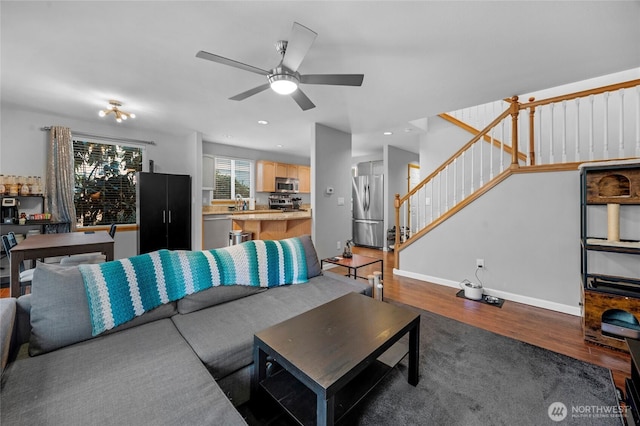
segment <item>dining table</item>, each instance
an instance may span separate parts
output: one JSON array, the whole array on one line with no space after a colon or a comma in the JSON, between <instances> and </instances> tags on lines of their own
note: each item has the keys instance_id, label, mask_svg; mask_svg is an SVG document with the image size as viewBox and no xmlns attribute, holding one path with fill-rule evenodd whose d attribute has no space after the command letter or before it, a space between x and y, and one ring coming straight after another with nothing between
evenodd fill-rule
<instances>
[{"instance_id":1,"label":"dining table","mask_svg":"<svg viewBox=\"0 0 640 426\"><path fill-rule=\"evenodd\" d=\"M24 260L41 259L52 257L97 252L103 253L106 257L106 261L114 260L114 239L106 231L80 232L43 234L30 235L11 249L10 264L10 297L20 297L19 266Z\"/></svg>"}]
</instances>

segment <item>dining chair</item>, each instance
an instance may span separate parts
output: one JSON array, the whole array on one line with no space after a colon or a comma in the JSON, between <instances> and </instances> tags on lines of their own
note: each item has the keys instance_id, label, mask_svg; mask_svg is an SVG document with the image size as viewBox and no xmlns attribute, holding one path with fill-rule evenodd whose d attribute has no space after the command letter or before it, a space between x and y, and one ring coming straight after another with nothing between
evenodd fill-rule
<instances>
[{"instance_id":1,"label":"dining chair","mask_svg":"<svg viewBox=\"0 0 640 426\"><path fill-rule=\"evenodd\" d=\"M115 234L117 229L117 225L114 223L112 223L109 231L109 235L113 238L115 237Z\"/></svg>"},{"instance_id":2,"label":"dining chair","mask_svg":"<svg viewBox=\"0 0 640 426\"><path fill-rule=\"evenodd\" d=\"M21 294L25 294L26 287L30 287L32 281L35 268L29 269L25 269L23 262L20 262L19 269L19 279ZM7 234L8 235L2 235L2 244L8 259L11 263L11 249L17 245L17 241L15 239L15 235L11 236Z\"/></svg>"}]
</instances>

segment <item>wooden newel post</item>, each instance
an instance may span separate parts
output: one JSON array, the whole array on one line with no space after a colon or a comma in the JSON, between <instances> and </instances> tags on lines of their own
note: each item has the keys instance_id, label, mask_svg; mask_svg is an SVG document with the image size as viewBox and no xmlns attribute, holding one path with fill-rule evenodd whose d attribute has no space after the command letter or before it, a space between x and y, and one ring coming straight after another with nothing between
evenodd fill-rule
<instances>
[{"instance_id":1,"label":"wooden newel post","mask_svg":"<svg viewBox=\"0 0 640 426\"><path fill-rule=\"evenodd\" d=\"M518 96L513 96L511 99L511 104L510 113L512 117L512 150L511 154L512 154L511 168L519 168L518 155L519 150L518 143L518 120L520 105L518 102Z\"/></svg>"},{"instance_id":2,"label":"wooden newel post","mask_svg":"<svg viewBox=\"0 0 640 426\"><path fill-rule=\"evenodd\" d=\"M534 127L535 106L528 108L530 109L529 120L529 151L530 165L535 165L535 152L534 131ZM536 99L534 97L530 97L528 102L532 102Z\"/></svg>"},{"instance_id":3,"label":"wooden newel post","mask_svg":"<svg viewBox=\"0 0 640 426\"><path fill-rule=\"evenodd\" d=\"M399 246L400 238L400 194L396 193L395 196L394 202L395 214L395 235L394 248L396 251Z\"/></svg>"},{"instance_id":4,"label":"wooden newel post","mask_svg":"<svg viewBox=\"0 0 640 426\"><path fill-rule=\"evenodd\" d=\"M400 194L396 192L394 201L395 217L395 234L394 249L395 267L399 269L399 257L400 233Z\"/></svg>"}]
</instances>

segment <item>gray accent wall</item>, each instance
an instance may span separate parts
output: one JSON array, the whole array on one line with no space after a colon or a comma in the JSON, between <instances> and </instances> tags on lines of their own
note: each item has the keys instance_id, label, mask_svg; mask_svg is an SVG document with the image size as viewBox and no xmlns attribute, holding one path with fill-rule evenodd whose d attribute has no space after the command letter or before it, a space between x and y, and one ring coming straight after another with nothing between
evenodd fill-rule
<instances>
[{"instance_id":1,"label":"gray accent wall","mask_svg":"<svg viewBox=\"0 0 640 426\"><path fill-rule=\"evenodd\" d=\"M401 197L407 194L408 190L408 167L409 163L418 164L420 159L419 155L390 145L385 145L384 149L385 167L385 178L384 182L385 192L385 199L386 199L384 212L385 228L387 230L393 227L395 223L395 213L394 202L396 193L400 194Z\"/></svg>"},{"instance_id":2,"label":"gray accent wall","mask_svg":"<svg viewBox=\"0 0 640 426\"><path fill-rule=\"evenodd\" d=\"M312 128L311 135L311 187L312 196L311 201L313 213L313 238L319 258L330 257L342 253L342 249L337 249L337 242L341 240L342 246L352 235L351 212L351 155L352 135L321 124L315 123ZM333 194L328 194L326 190L329 187L333 188ZM344 205L339 205L339 198L344 199Z\"/></svg>"},{"instance_id":3,"label":"gray accent wall","mask_svg":"<svg viewBox=\"0 0 640 426\"><path fill-rule=\"evenodd\" d=\"M485 259L485 270L478 275L486 288L518 296L523 301L527 299L550 302L551 308L555 303L579 311L580 295L580 236L579 175L577 171L512 175L494 188L400 253L400 270L437 278L450 283L458 283L466 279L477 282L474 275L476 259Z\"/></svg>"}]
</instances>

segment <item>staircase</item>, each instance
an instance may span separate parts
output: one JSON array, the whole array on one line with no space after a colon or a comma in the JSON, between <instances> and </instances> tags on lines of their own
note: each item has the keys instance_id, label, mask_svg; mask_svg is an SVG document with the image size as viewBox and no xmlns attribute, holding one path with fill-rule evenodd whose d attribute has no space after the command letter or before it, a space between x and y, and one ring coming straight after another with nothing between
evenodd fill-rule
<instances>
[{"instance_id":1,"label":"staircase","mask_svg":"<svg viewBox=\"0 0 640 426\"><path fill-rule=\"evenodd\" d=\"M396 268L399 268L400 252L513 174L551 171L576 170L580 163L613 159L640 158L640 79L541 100L530 99L522 104L517 97L441 115L439 117L464 129L474 136L440 166L404 196L395 195L395 228L403 232L397 232L394 247Z\"/></svg>"}]
</instances>

